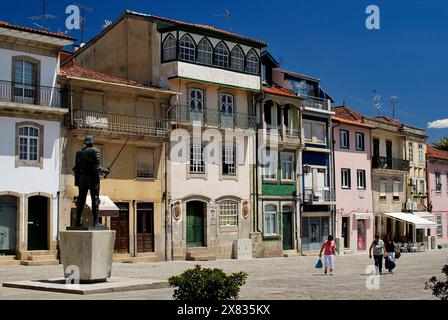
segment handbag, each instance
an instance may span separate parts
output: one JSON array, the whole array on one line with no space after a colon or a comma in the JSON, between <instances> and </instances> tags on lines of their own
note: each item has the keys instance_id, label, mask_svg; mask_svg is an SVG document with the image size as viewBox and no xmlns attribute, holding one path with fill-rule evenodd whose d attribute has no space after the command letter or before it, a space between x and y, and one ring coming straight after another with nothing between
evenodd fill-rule
<instances>
[{"instance_id":1,"label":"handbag","mask_svg":"<svg viewBox=\"0 0 448 320\"><path fill-rule=\"evenodd\" d=\"M399 251L395 251L395 259L399 259L401 257L401 253Z\"/></svg>"},{"instance_id":2,"label":"handbag","mask_svg":"<svg viewBox=\"0 0 448 320\"><path fill-rule=\"evenodd\" d=\"M319 259L315 266L316 269L321 269L323 268L323 264L321 259Z\"/></svg>"}]
</instances>

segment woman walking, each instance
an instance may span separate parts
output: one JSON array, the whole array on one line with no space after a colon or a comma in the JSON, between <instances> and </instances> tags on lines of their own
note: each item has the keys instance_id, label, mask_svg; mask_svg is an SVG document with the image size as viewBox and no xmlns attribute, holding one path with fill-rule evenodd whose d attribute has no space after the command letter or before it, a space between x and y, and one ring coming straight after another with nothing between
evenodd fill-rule
<instances>
[{"instance_id":1,"label":"woman walking","mask_svg":"<svg viewBox=\"0 0 448 320\"><path fill-rule=\"evenodd\" d=\"M387 257L386 256L384 243L381 239L380 241L380 236L376 233L375 238L370 247L369 252L369 256L371 260L372 256L372 248L373 250L373 255L377 272L377 274L383 275L382 274L382 264L383 258Z\"/></svg>"},{"instance_id":2,"label":"woman walking","mask_svg":"<svg viewBox=\"0 0 448 320\"><path fill-rule=\"evenodd\" d=\"M336 244L332 235L328 235L328 240L324 242L321 248L319 255L320 259L322 256L322 251L324 251L324 258L325 274L328 274L328 268L330 268L330 275L333 275L334 267L334 259L336 251Z\"/></svg>"},{"instance_id":3,"label":"woman walking","mask_svg":"<svg viewBox=\"0 0 448 320\"><path fill-rule=\"evenodd\" d=\"M389 232L386 237L385 245L386 255L386 259L391 262L394 262L395 264L395 242L393 241L392 234ZM393 273L392 269L389 268L388 270L391 274Z\"/></svg>"}]
</instances>

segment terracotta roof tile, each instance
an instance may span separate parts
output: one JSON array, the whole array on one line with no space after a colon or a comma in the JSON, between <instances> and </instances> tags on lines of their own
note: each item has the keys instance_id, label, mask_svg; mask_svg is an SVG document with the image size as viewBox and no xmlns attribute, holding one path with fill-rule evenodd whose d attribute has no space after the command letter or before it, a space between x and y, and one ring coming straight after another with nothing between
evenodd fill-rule
<instances>
[{"instance_id":1,"label":"terracotta roof tile","mask_svg":"<svg viewBox=\"0 0 448 320\"><path fill-rule=\"evenodd\" d=\"M352 121L363 122L365 117L361 114L357 112L346 106L340 106L338 107L334 107L333 110L335 112L335 116L337 117L346 119Z\"/></svg>"},{"instance_id":2,"label":"terracotta roof tile","mask_svg":"<svg viewBox=\"0 0 448 320\"><path fill-rule=\"evenodd\" d=\"M402 124L393 119L386 116L378 116L373 118L381 122L392 125L399 127L403 126L402 125Z\"/></svg>"},{"instance_id":3,"label":"terracotta roof tile","mask_svg":"<svg viewBox=\"0 0 448 320\"><path fill-rule=\"evenodd\" d=\"M446 160L448 161L448 152L446 151L438 150L433 147L433 146L428 144L427 147L427 154L428 158L434 158Z\"/></svg>"},{"instance_id":4,"label":"terracotta roof tile","mask_svg":"<svg viewBox=\"0 0 448 320\"><path fill-rule=\"evenodd\" d=\"M268 87L264 87L263 90L264 92L269 93L285 96L298 98L297 94L295 94L286 89L273 85L274 86Z\"/></svg>"},{"instance_id":5,"label":"terracotta roof tile","mask_svg":"<svg viewBox=\"0 0 448 320\"><path fill-rule=\"evenodd\" d=\"M75 41L76 39L73 38L69 36L64 33L60 33L50 32L33 28L15 25L8 23L9 22L0 21L0 27L2 27L15 30L29 32L44 35L54 37Z\"/></svg>"}]
</instances>

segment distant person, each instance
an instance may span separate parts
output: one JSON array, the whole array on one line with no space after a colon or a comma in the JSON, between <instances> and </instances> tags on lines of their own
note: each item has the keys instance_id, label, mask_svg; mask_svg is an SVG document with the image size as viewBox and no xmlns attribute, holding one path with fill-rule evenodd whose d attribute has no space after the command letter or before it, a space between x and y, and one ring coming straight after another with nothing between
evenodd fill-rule
<instances>
[{"instance_id":1,"label":"distant person","mask_svg":"<svg viewBox=\"0 0 448 320\"><path fill-rule=\"evenodd\" d=\"M376 269L378 274L382 275L382 270L383 258L385 258L386 257L384 241L379 238L381 237L377 234L376 233L375 238L370 247L369 252L369 258L372 259L372 249L373 251L373 256L375 263Z\"/></svg>"},{"instance_id":2,"label":"distant person","mask_svg":"<svg viewBox=\"0 0 448 320\"><path fill-rule=\"evenodd\" d=\"M393 241L392 234L389 232L386 237L385 243L386 257L388 260L395 263L395 242ZM389 273L393 273L392 269L388 269Z\"/></svg>"},{"instance_id":3,"label":"distant person","mask_svg":"<svg viewBox=\"0 0 448 320\"><path fill-rule=\"evenodd\" d=\"M330 275L333 275L334 267L334 260L336 252L336 244L332 235L328 235L328 240L324 242L321 248L319 255L320 259L322 257L322 253L324 250L324 268L325 266L324 273L328 275L328 267L330 270Z\"/></svg>"}]
</instances>

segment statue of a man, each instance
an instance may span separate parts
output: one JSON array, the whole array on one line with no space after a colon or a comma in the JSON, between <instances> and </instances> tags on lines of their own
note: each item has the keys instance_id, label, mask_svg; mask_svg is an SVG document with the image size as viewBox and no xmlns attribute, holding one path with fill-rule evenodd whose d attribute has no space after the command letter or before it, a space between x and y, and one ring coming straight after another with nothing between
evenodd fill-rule
<instances>
[{"instance_id":1,"label":"statue of a man","mask_svg":"<svg viewBox=\"0 0 448 320\"><path fill-rule=\"evenodd\" d=\"M75 176L75 184L79 189L79 195L77 199L76 216L76 227L82 227L81 220L82 213L85 205L88 191L90 191L90 195L92 200L93 227L100 227L101 225L98 218L99 206L100 174L108 175L110 173L110 169L101 167L101 152L93 146L94 142L92 136L86 136L84 141L85 147L76 153L76 161L75 166L73 169Z\"/></svg>"}]
</instances>

